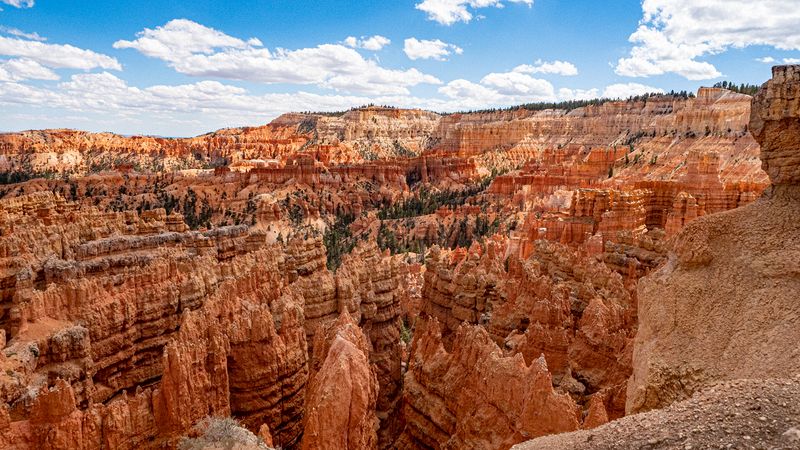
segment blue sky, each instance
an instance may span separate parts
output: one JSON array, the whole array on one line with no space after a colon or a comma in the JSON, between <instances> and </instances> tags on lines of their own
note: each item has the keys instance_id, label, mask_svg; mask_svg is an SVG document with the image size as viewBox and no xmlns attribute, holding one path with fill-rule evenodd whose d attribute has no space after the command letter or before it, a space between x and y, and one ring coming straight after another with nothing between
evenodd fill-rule
<instances>
[{"instance_id":1,"label":"blue sky","mask_svg":"<svg viewBox=\"0 0 800 450\"><path fill-rule=\"evenodd\" d=\"M370 102L445 111L505 106L534 101L552 101L603 96L622 97L651 91L690 90L725 79L740 82L761 83L769 77L771 64L800 62L800 0L708 0L699 5L693 0L558 1L554 0L417 0L365 1L245 0L234 2L199 0L183 2L143 1L0 0L0 131L55 127L174 136L193 135L227 126L264 124L283 112L303 110L340 110Z\"/></svg>"}]
</instances>

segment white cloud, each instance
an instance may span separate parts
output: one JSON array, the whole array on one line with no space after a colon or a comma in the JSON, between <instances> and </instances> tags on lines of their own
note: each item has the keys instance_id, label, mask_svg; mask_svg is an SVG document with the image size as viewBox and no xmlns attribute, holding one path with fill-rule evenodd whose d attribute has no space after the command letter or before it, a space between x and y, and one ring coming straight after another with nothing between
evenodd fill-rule
<instances>
[{"instance_id":1,"label":"white cloud","mask_svg":"<svg viewBox=\"0 0 800 450\"><path fill-rule=\"evenodd\" d=\"M459 55L463 53L463 49L453 44L446 43L440 40L419 40L413 37L404 40L404 51L408 58L412 60L425 59L432 59L440 61L445 61L447 57L454 53Z\"/></svg>"},{"instance_id":2,"label":"white cloud","mask_svg":"<svg viewBox=\"0 0 800 450\"><path fill-rule=\"evenodd\" d=\"M195 77L211 77L267 83L313 84L322 87L374 95L409 94L408 88L420 84L442 84L436 77L422 73L415 69L397 70L383 68L374 60L367 60L353 49L339 44L323 44L313 48L289 50L279 48L272 52L254 38L245 41L193 22L179 18L153 30L147 29L139 33L134 41L119 41L113 44L115 48L133 48L146 55L165 61L178 72Z\"/></svg>"},{"instance_id":3,"label":"white cloud","mask_svg":"<svg viewBox=\"0 0 800 450\"><path fill-rule=\"evenodd\" d=\"M372 51L378 51L391 43L391 40L383 36L375 35L374 36L357 38L352 36L348 37L344 40L345 45L354 48L360 48Z\"/></svg>"},{"instance_id":4,"label":"white cloud","mask_svg":"<svg viewBox=\"0 0 800 450\"><path fill-rule=\"evenodd\" d=\"M426 13L429 19L448 26L458 22L470 22L474 17L470 9L493 7L501 8L504 7L503 0L424 0L416 5L416 9L420 10ZM533 0L507 0L511 3L519 3L528 5L529 7L533 5Z\"/></svg>"},{"instance_id":5,"label":"white cloud","mask_svg":"<svg viewBox=\"0 0 800 450\"><path fill-rule=\"evenodd\" d=\"M38 41L42 42L48 40L42 36L35 32L31 33L27 33L19 29L10 27L0 26L0 33L3 33L22 38L32 40Z\"/></svg>"},{"instance_id":6,"label":"white cloud","mask_svg":"<svg viewBox=\"0 0 800 450\"><path fill-rule=\"evenodd\" d=\"M0 82L0 107L5 113L4 129L20 129L73 126L80 128L92 128L96 131L109 130L126 133L145 133L175 136L195 135L222 127L263 124L283 113L291 111L338 111L369 103L393 105L406 108L421 108L436 111L449 112L511 106L530 102L597 98L598 90L560 89L557 96L548 82L539 83L528 75L513 72L488 74L479 84L461 78L439 88L440 97L418 97L407 95L324 95L306 92L252 94L243 88L209 80L180 85L161 85L139 88L108 72L72 75L68 80L56 85L35 86L16 81ZM633 84L613 85L605 89L604 96L624 98L646 92L660 92L657 88Z\"/></svg>"},{"instance_id":7,"label":"white cloud","mask_svg":"<svg viewBox=\"0 0 800 450\"><path fill-rule=\"evenodd\" d=\"M487 75L481 80L481 84L492 88L499 93L503 95L514 96L524 96L544 101L551 100L555 98L554 88L552 84L545 80L533 78L529 75L522 73L513 71L504 73L491 73Z\"/></svg>"},{"instance_id":8,"label":"white cloud","mask_svg":"<svg viewBox=\"0 0 800 450\"><path fill-rule=\"evenodd\" d=\"M186 19L175 19L162 26L151 29L145 29L137 34L137 39L133 41L121 40L114 42L113 47L117 49L133 48L147 56L169 61L174 61L197 54L214 54L216 49L247 49L251 47L261 47L261 42L254 37L247 41L229 36L221 32Z\"/></svg>"},{"instance_id":9,"label":"white cloud","mask_svg":"<svg viewBox=\"0 0 800 450\"><path fill-rule=\"evenodd\" d=\"M785 64L789 65L796 64L800 64L800 58L784 58L780 61L770 56L766 56L768 57L757 58L756 61L766 64Z\"/></svg>"},{"instance_id":10,"label":"white cloud","mask_svg":"<svg viewBox=\"0 0 800 450\"><path fill-rule=\"evenodd\" d=\"M722 75L711 63L697 60L702 57L721 53L731 48L742 48L755 45L771 46L783 50L800 50L800 0L708 0L701 2L693 0L644 0L642 4L643 18L639 27L628 39L634 44L629 57L619 59L615 72L622 76L645 77L673 72L691 80L711 79Z\"/></svg>"},{"instance_id":11,"label":"white cloud","mask_svg":"<svg viewBox=\"0 0 800 450\"><path fill-rule=\"evenodd\" d=\"M0 55L25 58L32 60L44 66L52 68L64 68L88 70L96 68L122 70L121 66L116 59L106 55L97 53L90 50L82 49L70 45L50 44L36 41L19 39L0 36Z\"/></svg>"},{"instance_id":12,"label":"white cloud","mask_svg":"<svg viewBox=\"0 0 800 450\"><path fill-rule=\"evenodd\" d=\"M620 83L618 84L613 84L608 86L604 89L602 97L612 99L626 99L630 97L651 93L664 93L663 89L658 88L637 83Z\"/></svg>"},{"instance_id":13,"label":"white cloud","mask_svg":"<svg viewBox=\"0 0 800 450\"><path fill-rule=\"evenodd\" d=\"M578 75L578 70L576 66L569 62L556 60L551 62L545 62L541 60L537 60L534 65L520 65L513 69L514 72L525 73L533 73L552 74L566 76L573 76Z\"/></svg>"},{"instance_id":14,"label":"white cloud","mask_svg":"<svg viewBox=\"0 0 800 450\"><path fill-rule=\"evenodd\" d=\"M30 8L34 6L34 0L0 0L0 3L6 4L17 8Z\"/></svg>"},{"instance_id":15,"label":"white cloud","mask_svg":"<svg viewBox=\"0 0 800 450\"><path fill-rule=\"evenodd\" d=\"M12 60L0 61L0 81L42 80L58 80L59 76L53 71L30 59L10 59Z\"/></svg>"},{"instance_id":16,"label":"white cloud","mask_svg":"<svg viewBox=\"0 0 800 450\"><path fill-rule=\"evenodd\" d=\"M598 88L594 88L586 90L579 89L561 88L558 92L558 96L560 100L568 101L573 100L585 100L596 99L600 97Z\"/></svg>"},{"instance_id":17,"label":"white cloud","mask_svg":"<svg viewBox=\"0 0 800 450\"><path fill-rule=\"evenodd\" d=\"M208 80L184 85L160 85L143 88L133 87L109 72L72 75L70 79L55 86L34 86L16 82L0 82L0 104L5 112L12 107L22 107L29 118L35 110L54 111L52 118L66 117L65 111L72 111L91 119L113 117L113 122L103 121L103 127L111 126L117 132L125 125L127 132L169 135L191 135L226 126L240 126L246 124L262 124L283 113L291 111L335 111L369 103L390 104L402 107L421 107L440 110L461 106L440 100L418 98L405 95L373 96L325 95L301 92L254 95L239 87ZM19 128L41 128L44 120L20 119L24 124ZM49 120L51 126L66 126L57 120ZM36 118L48 115L37 113Z\"/></svg>"},{"instance_id":18,"label":"white cloud","mask_svg":"<svg viewBox=\"0 0 800 450\"><path fill-rule=\"evenodd\" d=\"M476 83L463 79L454 80L439 88L438 92L449 99L449 104L442 105L444 111L453 110L480 109L495 107L511 106L526 103L549 101L556 101L558 97L552 84L548 81L534 78L527 74L511 71L512 72L489 73Z\"/></svg>"}]
</instances>

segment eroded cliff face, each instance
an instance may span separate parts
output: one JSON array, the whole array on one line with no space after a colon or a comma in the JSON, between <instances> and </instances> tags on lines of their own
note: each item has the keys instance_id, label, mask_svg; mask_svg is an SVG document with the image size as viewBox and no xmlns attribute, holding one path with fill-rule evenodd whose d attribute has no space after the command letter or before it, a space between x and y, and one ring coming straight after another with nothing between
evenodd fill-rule
<instances>
[{"instance_id":1,"label":"eroded cliff face","mask_svg":"<svg viewBox=\"0 0 800 450\"><path fill-rule=\"evenodd\" d=\"M579 427L579 409L568 395L555 392L545 359L540 358L527 365L521 355L505 357L482 327L465 325L456 330L451 351L446 350L443 344L439 324L436 319L419 321L404 382L403 411L406 423L403 433L395 444L397 448L510 448L513 444L532 437L574 430Z\"/></svg>"},{"instance_id":2,"label":"eroded cliff face","mask_svg":"<svg viewBox=\"0 0 800 450\"><path fill-rule=\"evenodd\" d=\"M451 403L441 375L429 375L426 371L457 371L456 360L445 355L485 351L495 353L525 366L539 366L547 375L550 390L570 400L576 426L593 427L624 415L626 381L631 371L631 350L636 320L636 305L621 276L593 257L583 256L570 247L542 240L534 242L534 252L523 260L507 238L494 237L481 246L475 243L469 250L444 251L434 248L427 258L422 301L422 329L435 319L437 352L422 350L415 338L405 379L404 410L406 425L403 444L420 448L432 445L422 437L431 435L431 429L444 430L441 437L467 426L472 408L489 408L481 402L492 402L485 395ZM504 448L527 439L536 431L506 424L511 430L504 440L480 439L476 430L470 448ZM508 390L525 390L526 379L495 369L491 378ZM530 398L525 405L530 414L551 410L550 397ZM435 448L456 448L468 441L436 440Z\"/></svg>"},{"instance_id":3,"label":"eroded cliff face","mask_svg":"<svg viewBox=\"0 0 800 450\"><path fill-rule=\"evenodd\" d=\"M0 135L0 168L15 171L88 173L117 168L144 170L200 169L229 165L236 170L283 168L299 155L304 155L328 167L394 160L399 161L403 171L433 178L464 176L463 171L476 164L484 176L494 169L512 169L532 160L540 160L549 153L561 155L598 149L612 149L606 154L597 153L584 169L602 176L613 166L619 171L630 172L634 178L670 179L684 172L663 160L645 176L641 167L655 159L671 157L682 158L692 150L714 151L724 158L723 181L764 181L758 170L757 150L747 128L750 97L721 89L701 88L696 98L653 97L644 101L609 102L568 111L559 110L531 111L523 109L478 113L441 115L425 111L370 107L357 109L338 115L286 114L263 126L221 130L194 138L172 139L60 130L32 131ZM633 163L620 160L627 151Z\"/></svg>"},{"instance_id":4,"label":"eroded cliff face","mask_svg":"<svg viewBox=\"0 0 800 450\"><path fill-rule=\"evenodd\" d=\"M119 166L152 170L202 169L207 167L231 164L237 167L261 167L273 162L280 162L299 154L307 154L324 163L345 164L379 159L406 158L418 156L427 147L433 131L440 118L438 114L422 111L371 107L350 111L339 116L306 114L286 114L263 126L225 129L192 138L165 138L142 136L126 137L109 133L90 133L72 130L52 130L30 131L0 135L0 166L5 170L49 171L82 173L113 169Z\"/></svg>"},{"instance_id":5,"label":"eroded cliff face","mask_svg":"<svg viewBox=\"0 0 800 450\"><path fill-rule=\"evenodd\" d=\"M754 99L750 128L760 144L763 166L772 184L762 198L746 207L697 219L679 233L666 265L639 283L639 326L633 359L634 371L628 387L628 412L634 412L658 408L688 397L695 391L716 381L745 378L790 377L798 372L797 324L800 314L796 300L800 282L796 268L800 217L797 169L800 117L797 100L800 96L800 67L782 66L773 69L773 78L763 86Z\"/></svg>"},{"instance_id":6,"label":"eroded cliff face","mask_svg":"<svg viewBox=\"0 0 800 450\"><path fill-rule=\"evenodd\" d=\"M305 430L302 443L302 449L376 449L378 444L377 434L378 420L375 411L379 386L374 368L369 361L370 350L368 339L346 311L338 319L317 334L312 367L312 376L306 403Z\"/></svg>"},{"instance_id":7,"label":"eroded cliff face","mask_svg":"<svg viewBox=\"0 0 800 450\"><path fill-rule=\"evenodd\" d=\"M338 115L288 114L263 127L224 130L191 139L134 138L59 130L0 135L0 167L30 175L63 171L66 175L0 185L0 442L11 448L172 448L184 435L200 436L206 416L232 417L265 442L285 448L505 448L535 436L598 426L624 415L626 403L656 404L688 387L711 371L690 366L684 379L663 371L658 346L636 350L655 363L631 363L638 315L643 312L641 337L661 334L664 317L681 317L661 303L637 297L699 299L718 272L696 272L697 286L648 281L637 291L638 280L666 261L665 271L727 268L726 255L706 248L719 234L740 232L735 224L706 225L713 214L751 204L769 184L747 125L751 97L717 89L700 89L697 98L652 97L645 101L611 102L570 111L515 110L442 116L424 111L369 107ZM777 87L767 96L784 103L753 119L753 131L771 155L763 165L774 179L793 180L783 130L792 130L792 93ZM762 229L782 229L793 218L791 182L775 183L768 199L731 213L734 219L767 201L780 213L740 224L752 227L745 243L754 253ZM791 290L793 272L781 257L778 236L760 249L753 283L770 293L767 278L776 272ZM644 390L625 390L630 374L647 379ZM759 321L755 322L773 343L786 339ZM693 314L694 332L707 328L707 318ZM731 299L745 292L731 281ZM667 256L672 240L677 242L677 256ZM676 288L697 290L669 297ZM750 309L741 314L753 323Z\"/></svg>"},{"instance_id":8,"label":"eroded cliff face","mask_svg":"<svg viewBox=\"0 0 800 450\"><path fill-rule=\"evenodd\" d=\"M377 445L377 411L392 410L399 396L399 315L401 259L385 256L372 244L361 244L335 277L325 266L325 250L320 239L293 239L286 245L271 243L258 227L224 227L205 232L186 231L180 216L169 218L166 214L102 213L96 210L82 210L49 193L40 193L2 203L4 264L2 332L4 349L0 359L3 420L0 435L9 448L153 448L173 445L206 416L234 417L253 432L266 436L276 445L291 448L300 444L309 401L318 417L332 417L341 405L325 399L330 383L319 381L334 377L341 357L355 364L352 374L366 374L371 384L360 410L365 422L354 433L350 448L362 448L362 441ZM315 383L308 383L311 340L318 328L349 312L357 317L346 324L358 338L326 348L331 361L320 373L312 363ZM313 433L326 437L341 432L337 424L316 420Z\"/></svg>"}]
</instances>

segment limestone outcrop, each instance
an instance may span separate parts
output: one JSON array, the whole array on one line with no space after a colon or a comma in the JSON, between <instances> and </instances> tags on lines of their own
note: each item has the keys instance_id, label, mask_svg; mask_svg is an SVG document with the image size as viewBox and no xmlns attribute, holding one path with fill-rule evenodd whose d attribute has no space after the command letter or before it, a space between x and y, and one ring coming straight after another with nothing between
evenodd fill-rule
<instances>
[{"instance_id":1,"label":"limestone outcrop","mask_svg":"<svg viewBox=\"0 0 800 450\"><path fill-rule=\"evenodd\" d=\"M513 450L639 450L645 448L659 450L694 448L739 448L744 447L788 450L797 448L800 441L800 431L797 427L797 418L800 413L800 380L796 377L791 379L740 380L724 382L700 392L691 398L662 409L629 416L596 429L567 433L535 439L515 446Z\"/></svg>"},{"instance_id":2,"label":"limestone outcrop","mask_svg":"<svg viewBox=\"0 0 800 450\"><path fill-rule=\"evenodd\" d=\"M516 109L442 115L426 111L370 106L332 114L290 113L264 126L223 130L184 140L59 130L0 134L0 314L0 446L15 449L174 448L201 442L220 425L253 448L506 448L536 436L603 426L631 411L663 406L719 378L790 374L800 354L770 351L798 338L789 325L797 314L790 297L798 288L793 262L798 223L796 177L798 69L776 69L775 78L755 99L751 122L751 97L720 89L701 89L697 96L661 95L566 110Z\"/></svg>"},{"instance_id":3,"label":"limestone outcrop","mask_svg":"<svg viewBox=\"0 0 800 450\"><path fill-rule=\"evenodd\" d=\"M628 386L627 411L634 412L659 408L685 398L713 382L743 378L790 377L800 371L800 354L797 346L800 311L796 300L800 285L796 262L800 253L800 191L797 167L800 124L800 66L780 66L773 69L773 78L763 86L754 99L750 127L761 146L764 170L769 174L772 185L759 200L742 208L703 217L693 221L680 232L664 266L639 282L639 326L633 358L633 373Z\"/></svg>"}]
</instances>

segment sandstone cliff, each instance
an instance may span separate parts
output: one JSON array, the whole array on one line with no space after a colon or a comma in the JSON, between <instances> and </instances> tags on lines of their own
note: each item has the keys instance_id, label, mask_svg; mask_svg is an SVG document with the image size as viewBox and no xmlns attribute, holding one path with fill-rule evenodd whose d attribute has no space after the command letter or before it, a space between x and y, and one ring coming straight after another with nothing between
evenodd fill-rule
<instances>
[{"instance_id":1,"label":"sandstone cliff","mask_svg":"<svg viewBox=\"0 0 800 450\"><path fill-rule=\"evenodd\" d=\"M337 320L317 333L313 363L318 369L312 376L307 398L304 434L302 444L302 449L343 449L364 450L377 448L377 419L375 412L378 390L378 382L374 368L370 367L368 340L346 311Z\"/></svg>"},{"instance_id":2,"label":"sandstone cliff","mask_svg":"<svg viewBox=\"0 0 800 450\"><path fill-rule=\"evenodd\" d=\"M700 89L697 98L656 96L643 101L611 102L570 111L509 110L444 116L424 111L369 107L333 115L287 114L262 127L224 130L190 139L131 137L57 130L0 135L0 169L40 178L0 186L0 442L10 448L174 448L184 437L202 439L204 425L236 421L265 443L286 448L505 448L536 436L599 426L623 416L626 402L648 408L682 397L761 348L744 333L725 334L726 344L686 352L698 361L720 353L718 368L690 364L672 373L674 349L694 342L711 321L726 330L757 328L765 345L784 345L794 334L753 312L759 300L793 312L771 289L797 289L783 247L795 225L792 146L796 131L793 82L783 82L758 96L749 133L750 97L718 89ZM729 259L743 246L754 267L744 277L761 291L747 298ZM766 350L755 359L772 365L776 376L795 367ZM725 281L714 289L741 300L734 308L712 295L707 279ZM665 323L692 326L673 341L662 339ZM702 307L714 320L680 305L714 297ZM641 310L638 362L632 365L633 339ZM637 281L666 261L665 267L636 291ZM625 390L630 373L645 386ZM754 136L765 146L764 173ZM775 79L794 80L795 72L788 68ZM768 197L752 204L769 184ZM676 254L666 255L674 239ZM729 373L748 375L738 366Z\"/></svg>"},{"instance_id":3,"label":"sandstone cliff","mask_svg":"<svg viewBox=\"0 0 800 450\"><path fill-rule=\"evenodd\" d=\"M357 364L351 372L364 374L369 381L360 410L362 427L352 429L353 449L368 441L377 446L378 411L386 418L398 402L400 377L399 302L406 295L401 292L402 260L381 254L374 244L362 243L335 276L325 268L325 250L320 239L293 239L287 244L271 243L258 227L231 226L203 232L187 231L179 216L170 219L165 213L103 213L91 208L84 210L47 192L2 201L3 314L0 318L2 341L0 392L4 420L0 424L0 439L13 444L10 448L147 448L172 447L206 416L235 417L243 426L281 447L299 446L304 429L306 394L319 417L331 417L340 405L324 399L333 384L321 381L343 375L336 371L340 357ZM328 366L311 365L316 383L308 384L310 355L316 351L310 342L317 330L349 310L357 319L347 324L352 339L319 349L332 358Z\"/></svg>"},{"instance_id":4,"label":"sandstone cliff","mask_svg":"<svg viewBox=\"0 0 800 450\"><path fill-rule=\"evenodd\" d=\"M754 98L750 128L760 144L764 170L769 174L772 186L758 201L742 208L697 219L680 232L666 265L639 283L639 325L634 354L634 371L628 387L628 412L658 408L687 397L704 386L720 380L761 377L789 377L800 371L797 342L800 313L796 299L800 284L796 263L800 250L800 205L798 191L798 155L800 151L800 110L796 101L800 96L800 66L782 66L773 69L773 77Z\"/></svg>"},{"instance_id":5,"label":"sandstone cliff","mask_svg":"<svg viewBox=\"0 0 800 450\"><path fill-rule=\"evenodd\" d=\"M483 328L465 325L457 329L452 350L448 352L443 345L438 322L434 319L419 323L410 358L409 369L405 377L403 413L406 421L406 426L395 446L399 448L467 448L504 449L527 438L577 429L579 425L579 410L568 395L555 393L545 359L541 358L528 365L520 355L505 358Z\"/></svg>"},{"instance_id":6,"label":"sandstone cliff","mask_svg":"<svg viewBox=\"0 0 800 450\"><path fill-rule=\"evenodd\" d=\"M555 387L570 394L583 408L585 419L584 426L592 426L621 416L624 412L626 382L631 370L631 346L636 320L636 306L620 275L613 272L603 263L591 257L582 256L568 246L536 240L533 253L521 260L507 240L496 237L485 242L485 249L475 243L468 251L461 249L447 253L434 248L428 258L422 297L422 314L438 319L445 348L458 347L461 337L455 334L463 322L480 325L505 354L521 356L528 365L541 358L545 361ZM506 381L510 389L517 381L510 379ZM424 385L430 379L426 378L418 382Z\"/></svg>"}]
</instances>

